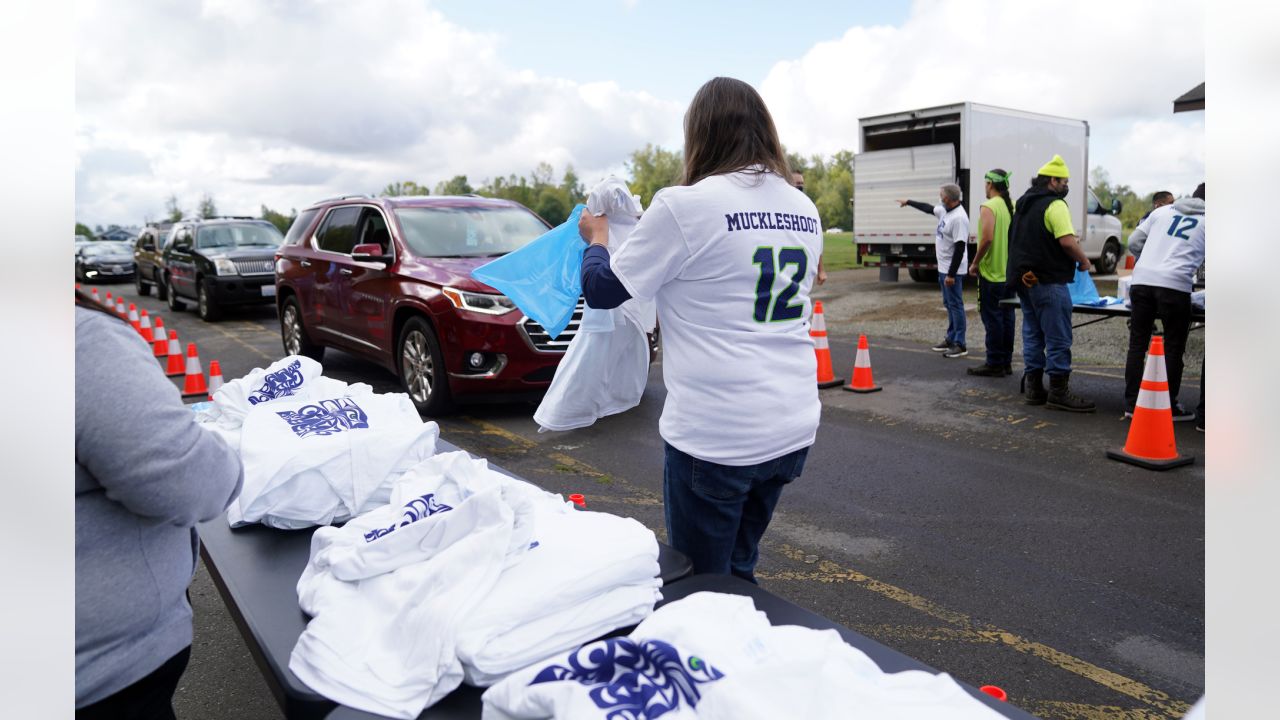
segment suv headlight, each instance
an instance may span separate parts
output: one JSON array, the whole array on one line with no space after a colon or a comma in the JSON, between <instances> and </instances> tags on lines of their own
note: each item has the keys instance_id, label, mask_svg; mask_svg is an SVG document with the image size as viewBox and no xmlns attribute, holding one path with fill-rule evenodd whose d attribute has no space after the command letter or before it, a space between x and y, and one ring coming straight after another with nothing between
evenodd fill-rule
<instances>
[{"instance_id":1,"label":"suv headlight","mask_svg":"<svg viewBox=\"0 0 1280 720\"><path fill-rule=\"evenodd\" d=\"M218 276L229 275L237 275L238 271L234 263L226 256L211 256L209 259L213 262Z\"/></svg>"},{"instance_id":2,"label":"suv headlight","mask_svg":"<svg viewBox=\"0 0 1280 720\"><path fill-rule=\"evenodd\" d=\"M494 315L502 315L513 311L517 308L510 299L503 295L487 294L468 292L445 286L441 291L452 303L456 308Z\"/></svg>"}]
</instances>

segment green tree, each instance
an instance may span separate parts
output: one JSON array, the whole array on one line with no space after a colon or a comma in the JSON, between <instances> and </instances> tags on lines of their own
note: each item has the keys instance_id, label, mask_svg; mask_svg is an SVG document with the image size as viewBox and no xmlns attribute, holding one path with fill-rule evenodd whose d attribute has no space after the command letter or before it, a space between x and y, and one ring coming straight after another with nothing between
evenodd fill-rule
<instances>
[{"instance_id":1,"label":"green tree","mask_svg":"<svg viewBox=\"0 0 1280 720\"><path fill-rule=\"evenodd\" d=\"M449 180L450 181L438 183L435 188L436 195L465 195L473 193L475 191L469 183L466 175L458 175Z\"/></svg>"},{"instance_id":2,"label":"green tree","mask_svg":"<svg viewBox=\"0 0 1280 720\"><path fill-rule=\"evenodd\" d=\"M564 176L559 187L563 197L571 207L584 201L586 193L582 184L571 165L567 165Z\"/></svg>"},{"instance_id":3,"label":"green tree","mask_svg":"<svg viewBox=\"0 0 1280 720\"><path fill-rule=\"evenodd\" d=\"M291 213L288 215L272 210L264 204L261 207L261 218L270 222L283 234L287 233L297 215L296 209L291 209Z\"/></svg>"},{"instance_id":4,"label":"green tree","mask_svg":"<svg viewBox=\"0 0 1280 720\"><path fill-rule=\"evenodd\" d=\"M198 213L199 217L205 219L217 217L218 213L214 199L206 192L200 199L198 207Z\"/></svg>"},{"instance_id":5,"label":"green tree","mask_svg":"<svg viewBox=\"0 0 1280 720\"><path fill-rule=\"evenodd\" d=\"M166 201L166 220L171 223L180 221L185 217L185 213L181 208L176 195L172 194Z\"/></svg>"},{"instance_id":6,"label":"green tree","mask_svg":"<svg viewBox=\"0 0 1280 720\"><path fill-rule=\"evenodd\" d=\"M378 194L381 196L387 197L410 196L426 196L430 195L430 191L425 187L413 181L391 182Z\"/></svg>"},{"instance_id":7,"label":"green tree","mask_svg":"<svg viewBox=\"0 0 1280 720\"><path fill-rule=\"evenodd\" d=\"M639 195L643 206L647 208L658 190L678 184L683 174L683 158L681 152L670 151L647 143L644 148L633 152L626 167L631 176L629 184L633 193Z\"/></svg>"},{"instance_id":8,"label":"green tree","mask_svg":"<svg viewBox=\"0 0 1280 720\"><path fill-rule=\"evenodd\" d=\"M1097 197L1103 208L1110 211L1113 200L1120 200L1122 207L1118 217L1125 232L1131 232L1137 225L1142 216L1150 209L1154 192L1140 197L1128 185L1113 184L1108 172L1100 166L1094 168L1091 174L1091 183L1090 188Z\"/></svg>"},{"instance_id":9,"label":"green tree","mask_svg":"<svg viewBox=\"0 0 1280 720\"><path fill-rule=\"evenodd\" d=\"M538 196L536 206L532 208L535 212L553 226L557 226L565 222L569 215L570 210L558 189L553 186L545 186Z\"/></svg>"},{"instance_id":10,"label":"green tree","mask_svg":"<svg viewBox=\"0 0 1280 720\"><path fill-rule=\"evenodd\" d=\"M84 236L91 240L95 239L96 235L87 225L77 222L75 225L75 234Z\"/></svg>"}]
</instances>

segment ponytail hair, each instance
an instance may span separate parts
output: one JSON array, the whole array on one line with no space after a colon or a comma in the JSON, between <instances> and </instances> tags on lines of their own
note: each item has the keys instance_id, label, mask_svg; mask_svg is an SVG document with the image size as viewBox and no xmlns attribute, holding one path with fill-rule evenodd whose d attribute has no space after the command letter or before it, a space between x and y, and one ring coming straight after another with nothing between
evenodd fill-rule
<instances>
[{"instance_id":1,"label":"ponytail hair","mask_svg":"<svg viewBox=\"0 0 1280 720\"><path fill-rule=\"evenodd\" d=\"M1009 186L1011 174L1001 168L997 168L990 171L985 175L985 179L992 183L993 187L1003 199L1010 214L1012 215L1014 211L1009 191Z\"/></svg>"}]
</instances>

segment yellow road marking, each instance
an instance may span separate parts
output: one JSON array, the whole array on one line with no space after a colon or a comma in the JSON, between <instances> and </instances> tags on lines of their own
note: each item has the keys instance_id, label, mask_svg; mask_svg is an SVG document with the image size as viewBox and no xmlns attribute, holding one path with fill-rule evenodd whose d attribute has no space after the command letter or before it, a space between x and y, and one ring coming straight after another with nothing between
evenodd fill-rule
<instances>
[{"instance_id":1,"label":"yellow road marking","mask_svg":"<svg viewBox=\"0 0 1280 720\"><path fill-rule=\"evenodd\" d=\"M1167 717L1182 717L1191 706L1151 687L1042 644L989 624L979 623L966 614L948 609L912 592L878 580L829 560L817 560L815 571L800 572L790 571L757 575L761 579L831 583L852 583L953 626L952 637L970 642L1001 644L1145 703L1164 714L1151 714L1144 710L1128 711L1114 707L1116 711L1142 714L1114 715L1123 720L1150 720ZM467 417L463 420L479 427L482 433L504 438L525 450L536 448L538 444L522 436L483 420ZM787 544L776 545L765 540L762 544L791 560L812 565L818 556ZM589 476L604 476L601 472L586 464L559 453L549 453L552 460ZM661 504L660 496L619 479L617 483L638 498L635 504ZM1058 703L1063 711L1081 712L1094 706ZM1085 720L1114 716L1104 715L1065 716Z\"/></svg>"},{"instance_id":2,"label":"yellow road marking","mask_svg":"<svg viewBox=\"0 0 1280 720\"><path fill-rule=\"evenodd\" d=\"M1167 716L1141 708L1123 708L1116 706L1092 705L1059 701L1033 701L1021 705L1022 708L1038 716L1056 718L1060 720L1162 720Z\"/></svg>"},{"instance_id":3,"label":"yellow road marking","mask_svg":"<svg viewBox=\"0 0 1280 720\"><path fill-rule=\"evenodd\" d=\"M818 571L811 573L778 573L775 579L813 580L826 583L850 582L957 627L967 633L998 642L1145 703L1173 717L1181 717L1190 709L1189 705L1153 688L1037 642L1031 641L992 625L975 622L969 615L947 609L902 588L880 581L828 560L818 562ZM788 558L803 562L806 552L785 544L777 549Z\"/></svg>"}]
</instances>

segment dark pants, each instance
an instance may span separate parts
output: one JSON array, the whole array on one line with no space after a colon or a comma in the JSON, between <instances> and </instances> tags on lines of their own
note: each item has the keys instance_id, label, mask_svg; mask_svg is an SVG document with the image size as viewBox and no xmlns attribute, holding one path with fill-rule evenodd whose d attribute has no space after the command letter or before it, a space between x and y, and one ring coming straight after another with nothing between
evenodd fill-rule
<instances>
[{"instance_id":1,"label":"dark pants","mask_svg":"<svg viewBox=\"0 0 1280 720\"><path fill-rule=\"evenodd\" d=\"M172 706L172 699L179 681L187 666L190 654L190 645L167 661L152 673L121 690L93 704L76 710L76 720L174 720L175 716Z\"/></svg>"},{"instance_id":2,"label":"dark pants","mask_svg":"<svg viewBox=\"0 0 1280 720\"><path fill-rule=\"evenodd\" d=\"M1011 365L1016 329L1016 315L1014 307L999 306L999 301L1015 297L1012 289L1004 282L989 281L984 278L979 278L978 293L980 316L985 328L986 362L987 366L1000 367Z\"/></svg>"},{"instance_id":3,"label":"dark pants","mask_svg":"<svg viewBox=\"0 0 1280 720\"><path fill-rule=\"evenodd\" d=\"M1130 337L1125 370L1125 400L1127 409L1132 410L1137 401L1155 320L1160 319L1163 329L1165 361L1171 403L1177 401L1183 369L1183 356L1190 328L1192 306L1189 293L1156 286L1135 285L1130 288L1131 317L1130 322Z\"/></svg>"},{"instance_id":4,"label":"dark pants","mask_svg":"<svg viewBox=\"0 0 1280 720\"><path fill-rule=\"evenodd\" d=\"M804 448L760 464L748 466L727 466L697 459L665 443L664 496L666 526L670 544L691 559L695 573L732 574L755 583L754 568L758 559L758 545L769 523L784 486L801 475L808 450Z\"/></svg>"},{"instance_id":5,"label":"dark pants","mask_svg":"<svg viewBox=\"0 0 1280 720\"><path fill-rule=\"evenodd\" d=\"M1023 318L1023 352L1026 371L1042 370L1051 376L1069 375L1071 368L1072 324L1072 304L1067 286L1061 283L1047 284L1042 282L1030 288L1018 287L1017 294L1021 302Z\"/></svg>"}]
</instances>

